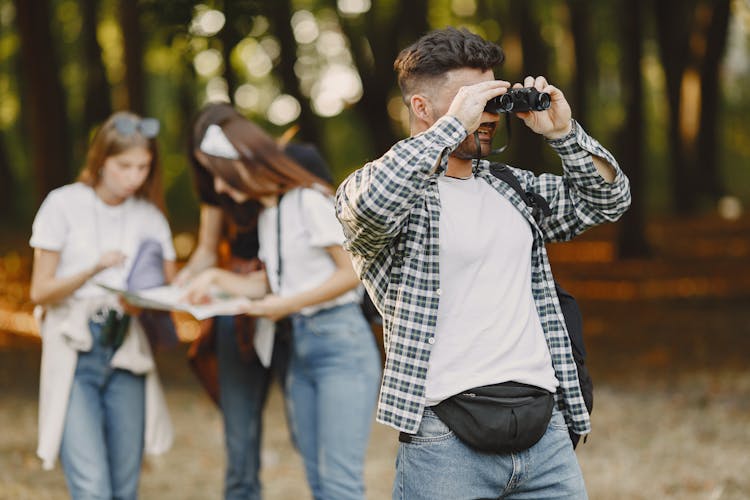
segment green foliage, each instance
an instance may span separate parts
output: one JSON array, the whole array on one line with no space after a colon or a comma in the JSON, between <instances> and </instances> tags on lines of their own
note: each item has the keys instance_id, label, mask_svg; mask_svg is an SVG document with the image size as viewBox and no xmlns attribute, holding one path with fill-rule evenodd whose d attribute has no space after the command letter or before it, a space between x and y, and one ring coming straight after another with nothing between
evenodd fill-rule
<instances>
[{"instance_id":1,"label":"green foliage","mask_svg":"<svg viewBox=\"0 0 750 500\"><path fill-rule=\"evenodd\" d=\"M162 120L160 140L166 193L171 214L183 228L197 223L195 196L190 182L186 145L192 118L205 100L222 95L221 86L233 74L237 81L222 94L234 98L240 86L247 101L256 103L241 110L277 136L292 124L271 121L268 108L281 93L294 96L309 113L338 181L373 155L375 147L372 121L360 103L346 102L340 111L328 116L315 90L332 64L358 72L361 83L387 89L386 95L396 95L388 44L394 42L392 33L398 33L397 49L410 42L399 28L409 21L397 18L402 4L397 0L373 1L367 14L344 14L336 9L335 0L139 0L138 4L143 42L147 114ZM628 111L622 105L622 90L619 76L623 49L613 27L620 21L619 2L561 1L496 2L491 0L428 0L426 21L429 27L464 26L491 40L502 42L508 54L508 63L499 77L522 78L523 49L519 30L518 8L527 6L540 32L535 34L549 60L549 77L570 96L577 85L569 6L576 2L590 9L591 77L587 99L589 118L586 128L609 145L614 141ZM24 221L34 212L29 161L31 151L44 145L29 144L21 122L24 106L19 95L19 39L12 0L0 0L0 131L18 188L12 205ZM648 208L653 212L664 211L669 205L667 132L664 76L653 29L647 29L642 66L645 95ZM51 0L53 16L50 25L60 58L69 124L75 166L82 163L89 131L83 129L86 72L82 62L81 10L85 4L78 0ZM719 161L730 192L750 204L750 175L745 167L750 159L750 141L746 118L750 105L748 69L724 83L731 101L723 108L718 132L722 140ZM99 4L97 33L114 108L121 108L128 100L124 80L123 42L119 18L119 0L101 0ZM289 6L291 13L304 9L314 15L318 37L304 43L287 39L271 22L273 9ZM192 29L197 15L209 8L225 13L224 25L219 32L205 36ZM296 55L296 88L290 88L290 79L282 77L280 48L290 42ZM731 25L745 35L729 39L733 57L747 57L747 25L737 21ZM196 57L210 49L221 58L218 66L207 74L196 73ZM343 40L345 50L327 55L321 34L331 43ZM270 60L271 71L260 72L258 54ZM737 2L735 17L748 16L748 8ZM392 130L402 130L392 110ZM651 13L643 21L651 27ZM331 91L343 91L334 85Z\"/></svg>"}]
</instances>

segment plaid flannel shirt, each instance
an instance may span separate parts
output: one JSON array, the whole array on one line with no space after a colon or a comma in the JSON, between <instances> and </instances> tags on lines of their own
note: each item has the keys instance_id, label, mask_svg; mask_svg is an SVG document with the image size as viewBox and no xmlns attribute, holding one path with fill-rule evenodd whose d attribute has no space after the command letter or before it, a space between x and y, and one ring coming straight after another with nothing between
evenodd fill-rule
<instances>
[{"instance_id":1,"label":"plaid flannel shirt","mask_svg":"<svg viewBox=\"0 0 750 500\"><path fill-rule=\"evenodd\" d=\"M383 317L386 358L376 420L408 433L415 433L419 427L425 403L425 384L436 327L440 293L439 246L439 221L441 208L437 178L446 167L448 156L468 134L456 117L444 116L425 132L398 142L386 154L351 174L337 189L336 210L346 236L345 247L352 256L354 267ZM630 204L629 182L610 153L574 122L569 136L548 142L562 159L564 175L545 174L538 176L526 170L512 169L526 191L539 192L549 203L554 212L537 223L521 197L509 186L491 175L487 160L475 163L474 176L484 180L515 206L531 225L533 234L532 261L532 292L559 384L556 400L570 428L579 435L590 432L590 421L580 390L577 374L545 247L546 241L564 241L601 222L617 220ZM617 170L615 181L608 183L599 175L592 161L592 153L604 159Z\"/></svg>"}]
</instances>

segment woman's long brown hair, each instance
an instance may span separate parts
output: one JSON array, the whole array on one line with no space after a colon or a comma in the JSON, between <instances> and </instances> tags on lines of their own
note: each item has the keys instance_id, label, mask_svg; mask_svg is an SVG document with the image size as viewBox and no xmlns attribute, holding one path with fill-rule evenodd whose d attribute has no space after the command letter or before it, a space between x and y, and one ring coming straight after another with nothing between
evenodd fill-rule
<instances>
[{"instance_id":1,"label":"woman's long brown hair","mask_svg":"<svg viewBox=\"0 0 750 500\"><path fill-rule=\"evenodd\" d=\"M282 194L297 187L314 187L332 195L333 189L330 183L308 171L287 155L276 141L260 127L240 114L230 104L211 104L204 109L195 124L192 148L193 155L208 172L221 178L233 187L245 193L252 199L275 194ZM208 126L214 124L219 126L241 157L238 161L210 155L199 150L199 145Z\"/></svg>"},{"instance_id":2,"label":"woman's long brown hair","mask_svg":"<svg viewBox=\"0 0 750 500\"><path fill-rule=\"evenodd\" d=\"M115 156L135 147L141 147L151 152L151 162L148 176L142 185L134 195L145 199L156 205L160 210L165 211L164 199L162 189L158 150L156 139L145 137L137 130L130 134L124 134L118 131L114 124L119 117L137 121L141 119L138 115L130 112L121 111L113 114L105 121L95 133L89 147L85 164L77 180L94 188L98 183L105 160L111 156Z\"/></svg>"}]
</instances>

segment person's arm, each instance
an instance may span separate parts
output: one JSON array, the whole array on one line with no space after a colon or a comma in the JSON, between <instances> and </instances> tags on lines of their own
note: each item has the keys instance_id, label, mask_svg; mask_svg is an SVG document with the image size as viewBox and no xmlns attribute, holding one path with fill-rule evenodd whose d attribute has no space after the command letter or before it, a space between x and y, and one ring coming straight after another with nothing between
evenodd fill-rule
<instances>
[{"instance_id":1,"label":"person's arm","mask_svg":"<svg viewBox=\"0 0 750 500\"><path fill-rule=\"evenodd\" d=\"M571 108L564 95L559 89L549 84L543 76L536 77L526 76L523 86L536 88L540 92L548 93L550 97L550 105L547 110L538 112L522 112L516 114L531 130L543 136L551 143L562 140L568 136L575 133ZM612 161L613 157L604 150L607 156L600 156L592 152L591 161L598 174L607 182L612 183L615 179L619 169ZM521 88L522 84L516 83L513 88Z\"/></svg>"},{"instance_id":2,"label":"person's arm","mask_svg":"<svg viewBox=\"0 0 750 500\"><path fill-rule=\"evenodd\" d=\"M99 272L109 267L122 264L126 258L120 251L109 251L102 255L98 262L89 268L74 275L56 279L55 275L60 257L60 252L36 248L34 252L30 291L30 299L36 304L44 305L58 302L68 297Z\"/></svg>"},{"instance_id":3,"label":"person's arm","mask_svg":"<svg viewBox=\"0 0 750 500\"><path fill-rule=\"evenodd\" d=\"M614 157L595 140L588 135L578 123L573 122L573 128L570 134L560 139L549 141L550 145L560 156L564 175L548 174L536 175L532 172L511 167L525 190L540 194L549 203L552 213L541 218L539 226L543 233L546 241L568 241L589 228L602 223L616 221L629 207L631 199L628 179L620 169ZM607 158L604 164L605 171L611 168L616 172L611 182L606 179L597 167L594 160L598 157Z\"/></svg>"},{"instance_id":4,"label":"person's arm","mask_svg":"<svg viewBox=\"0 0 750 500\"><path fill-rule=\"evenodd\" d=\"M343 227L346 239L345 248L356 256L371 258L390 243L399 233L413 205L421 199L429 177L441 162L460 142L466 135L466 131L456 118L447 116L440 119L426 132L398 142L382 157L367 164L350 175L339 187L336 194L336 214Z\"/></svg>"},{"instance_id":5,"label":"person's arm","mask_svg":"<svg viewBox=\"0 0 750 500\"><path fill-rule=\"evenodd\" d=\"M573 120L570 107L561 91L548 83L543 77L526 77L524 85L550 94L551 105L547 111L516 113L531 130L545 137L550 145L562 159L563 176L544 174L537 177L531 172L520 170L514 171L525 188L538 193L548 201L553 213L543 218L540 225L547 241L563 241L568 240L590 227L605 222L615 221L628 209L631 200L628 179L621 170L612 154L587 134L579 124Z\"/></svg>"},{"instance_id":6,"label":"person's arm","mask_svg":"<svg viewBox=\"0 0 750 500\"><path fill-rule=\"evenodd\" d=\"M202 204L200 208L200 218L198 243L196 248L188 261L174 279L174 284L179 286L184 285L194 277L203 271L216 265L219 242L220 242L223 213L220 207L206 204Z\"/></svg>"},{"instance_id":7,"label":"person's arm","mask_svg":"<svg viewBox=\"0 0 750 500\"><path fill-rule=\"evenodd\" d=\"M207 300L210 290L214 286L229 294L245 296L249 298L256 298L263 297L269 290L265 270L257 271L246 274L240 274L217 268L211 268L203 271L194 278L185 288L185 300L191 303L201 303Z\"/></svg>"},{"instance_id":8,"label":"person's arm","mask_svg":"<svg viewBox=\"0 0 750 500\"><path fill-rule=\"evenodd\" d=\"M355 266L360 267L363 260L372 259L398 235L411 209L423 196L429 178L441 167L445 167L448 155L471 133L479 127L487 100L505 92L509 82L492 80L464 87L459 90L445 116L438 119L426 131L397 143L386 154L351 174L339 187L336 194L336 214L343 227L346 238L345 248L354 256Z\"/></svg>"},{"instance_id":9,"label":"person's arm","mask_svg":"<svg viewBox=\"0 0 750 500\"><path fill-rule=\"evenodd\" d=\"M165 260L163 263L163 268L165 280L166 283L172 283L176 276L177 272L177 267L175 261L171 261Z\"/></svg>"},{"instance_id":10,"label":"person's arm","mask_svg":"<svg viewBox=\"0 0 750 500\"><path fill-rule=\"evenodd\" d=\"M263 316L275 321L280 318L299 311L306 307L329 301L359 286L359 280L352 266L351 260L341 245L333 245L326 248L335 265L335 270L328 279L315 288L287 297L282 297L275 295L269 295L253 303L245 309L246 313L255 316Z\"/></svg>"}]
</instances>

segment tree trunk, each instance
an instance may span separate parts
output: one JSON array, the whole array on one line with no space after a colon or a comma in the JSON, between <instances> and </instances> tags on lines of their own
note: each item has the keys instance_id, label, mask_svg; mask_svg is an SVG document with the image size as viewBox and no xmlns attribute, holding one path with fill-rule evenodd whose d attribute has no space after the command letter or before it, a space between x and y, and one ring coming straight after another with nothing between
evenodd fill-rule
<instances>
[{"instance_id":1,"label":"tree trunk","mask_svg":"<svg viewBox=\"0 0 750 500\"><path fill-rule=\"evenodd\" d=\"M681 134L680 126L683 116L681 112L683 79L685 71L689 64L689 38L694 2L686 0L661 0L653 4L655 9L657 26L657 32L662 63L666 78L666 97L669 109L668 140L670 155L671 184L674 210L679 214L693 213L696 207L696 200L694 186L694 163L692 155L687 154L688 145Z\"/></svg>"},{"instance_id":2,"label":"tree trunk","mask_svg":"<svg viewBox=\"0 0 750 500\"><path fill-rule=\"evenodd\" d=\"M341 18L340 22L349 42L363 87L363 96L356 105L356 110L368 127L368 137L372 140L373 155L379 156L386 152L402 135L396 131L388 111L388 107L392 89L396 82L396 76L393 70L393 64L400 50L414 42L428 30L427 16L428 0L416 0L407 2L399 2L397 10L384 5L376 9L375 4L367 16L359 16L353 19Z\"/></svg>"},{"instance_id":3,"label":"tree trunk","mask_svg":"<svg viewBox=\"0 0 750 500\"><path fill-rule=\"evenodd\" d=\"M13 194L15 190L15 180L11 169L6 147L5 146L4 137L0 133L0 226L8 225L14 219Z\"/></svg>"},{"instance_id":4,"label":"tree trunk","mask_svg":"<svg viewBox=\"0 0 750 500\"><path fill-rule=\"evenodd\" d=\"M236 4L230 0L226 0L224 4L223 12L226 20L224 27L219 31L218 36L222 43L222 54L224 62L224 78L227 84L228 94L232 100L239 84L237 74L231 63L231 52L242 39L244 34L237 28L236 20L241 16L250 16L254 12L237 12Z\"/></svg>"},{"instance_id":5,"label":"tree trunk","mask_svg":"<svg viewBox=\"0 0 750 500\"><path fill-rule=\"evenodd\" d=\"M726 48L730 8L730 0L716 0L713 4L711 20L706 37L706 50L700 73L701 87L701 108L700 122L697 143L699 173L697 187L713 202L715 202L726 192L720 175L718 152L718 135L719 109L721 105L721 99L719 67Z\"/></svg>"},{"instance_id":6,"label":"tree trunk","mask_svg":"<svg viewBox=\"0 0 750 500\"><path fill-rule=\"evenodd\" d=\"M645 232L645 186L644 137L643 80L640 67L642 56L642 12L643 0L621 0L622 24L620 24L622 64L621 77L623 92L623 105L626 111L626 116L624 126L620 133L620 149L618 157L621 167L630 180L632 203L619 225L620 230L618 248L620 257L630 258L647 256L650 252Z\"/></svg>"},{"instance_id":7,"label":"tree trunk","mask_svg":"<svg viewBox=\"0 0 750 500\"><path fill-rule=\"evenodd\" d=\"M64 93L59 76L59 62L50 27L51 12L48 0L38 0L34 2L23 0L16 0L17 25L21 41L21 72L24 83L21 87L25 90L24 103L24 112L29 140L27 146L32 149L30 154L33 167L36 199L40 202L51 190L69 182L71 177L69 144L66 132L68 128Z\"/></svg>"},{"instance_id":8,"label":"tree trunk","mask_svg":"<svg viewBox=\"0 0 750 500\"><path fill-rule=\"evenodd\" d=\"M267 14L274 28L274 32L278 38L281 47L278 71L282 82L282 88L299 102L301 109L300 116L296 123L300 126L299 137L316 145L322 145L320 126L320 122L316 117L313 112L308 99L302 95L298 79L294 70L294 66L297 59L297 46L291 26L290 21L292 14L290 0L277 0L266 3Z\"/></svg>"},{"instance_id":9,"label":"tree trunk","mask_svg":"<svg viewBox=\"0 0 750 500\"><path fill-rule=\"evenodd\" d=\"M128 110L142 115L145 111L145 82L143 64L143 35L140 24L140 13L137 0L120 0L120 19L124 48L125 78L128 100Z\"/></svg>"},{"instance_id":10,"label":"tree trunk","mask_svg":"<svg viewBox=\"0 0 750 500\"><path fill-rule=\"evenodd\" d=\"M583 124L588 123L588 98L590 86L589 84L592 79L591 68L594 60L593 45L591 40L590 25L591 18L590 13L592 5L584 0L568 0L571 24L570 28L574 41L575 63L575 77L572 83L571 95L572 107L576 119Z\"/></svg>"},{"instance_id":11,"label":"tree trunk","mask_svg":"<svg viewBox=\"0 0 750 500\"><path fill-rule=\"evenodd\" d=\"M519 20L519 33L523 56L523 65L522 74L519 78L522 84L524 76L544 76L549 79L549 48L540 36L541 29L540 24L534 17L535 7L527 2L522 2L518 7L517 17L512 17ZM539 173L550 170L545 164L544 152L545 146L543 137L533 132L519 119L511 116L511 123L513 128L510 153L512 164Z\"/></svg>"},{"instance_id":12,"label":"tree trunk","mask_svg":"<svg viewBox=\"0 0 750 500\"><path fill-rule=\"evenodd\" d=\"M83 14L82 24L83 60L85 75L85 92L86 98L84 103L83 130L88 132L96 125L104 121L112 112L111 106L110 91L102 58L102 51L97 39L97 16L100 0L81 0L81 7Z\"/></svg>"}]
</instances>

